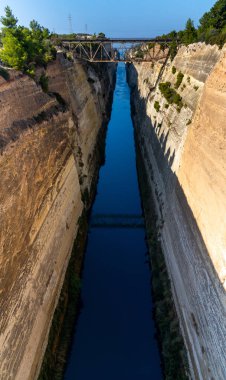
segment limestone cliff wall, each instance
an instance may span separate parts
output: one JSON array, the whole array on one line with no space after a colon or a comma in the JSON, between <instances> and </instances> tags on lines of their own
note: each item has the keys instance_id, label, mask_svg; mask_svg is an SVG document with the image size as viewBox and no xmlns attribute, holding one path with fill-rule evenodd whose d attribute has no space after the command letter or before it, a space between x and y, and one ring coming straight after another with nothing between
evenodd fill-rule
<instances>
[{"instance_id":1,"label":"limestone cliff wall","mask_svg":"<svg viewBox=\"0 0 226 380\"><path fill-rule=\"evenodd\" d=\"M153 64L145 63L128 66L128 77L132 92L131 96L134 122L138 144L142 154L147 174L147 184L152 192L158 216L158 226L161 237L161 242L171 281L174 299L186 345L188 350L192 379L218 379L222 380L226 378L225 344L226 328L225 314L226 310L225 279L226 257L226 201L226 166L225 162L226 152L226 51L225 46L221 51L215 46L207 46L203 44L196 44L180 48L173 62L167 61L165 65L158 63ZM185 75L177 91L182 97L183 106L181 110L174 104L169 105L166 99L159 89L159 83L168 82L174 87L179 71ZM156 101L160 108L154 106Z\"/></svg>"},{"instance_id":2,"label":"limestone cliff wall","mask_svg":"<svg viewBox=\"0 0 226 380\"><path fill-rule=\"evenodd\" d=\"M48 332L64 278L78 226L77 222L84 208L84 201L87 205L90 192L96 181L99 163L98 148L99 140L109 116L109 107L114 84L115 66L93 67L69 61L60 53L56 61L48 66L45 73L49 79L48 94L43 92L40 86L35 81L20 73L11 70L9 82L1 79L0 90L0 229L0 379L16 379L20 380L35 379L38 373L48 338Z\"/></svg>"}]
</instances>

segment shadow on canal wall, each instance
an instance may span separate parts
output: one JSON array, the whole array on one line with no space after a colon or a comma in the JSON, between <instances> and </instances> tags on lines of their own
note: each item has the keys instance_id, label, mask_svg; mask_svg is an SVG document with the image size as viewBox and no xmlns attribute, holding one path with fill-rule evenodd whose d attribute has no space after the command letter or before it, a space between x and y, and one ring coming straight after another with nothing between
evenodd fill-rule
<instances>
[{"instance_id":1,"label":"shadow on canal wall","mask_svg":"<svg viewBox=\"0 0 226 380\"><path fill-rule=\"evenodd\" d=\"M207 249L192 211L177 177L171 168L175 158L175 151L166 150L168 134L157 136L156 131L159 127L146 115L146 99L140 97L136 84L138 80L136 70L127 66L127 77L131 90L131 109L135 132L135 138L137 154L137 167L145 217L148 243L150 251L150 261L152 273L152 282L153 296L155 304L154 313L158 331L158 339L162 357L164 372L167 379L178 380L186 379L190 376L197 378L206 378L206 372L211 378L211 368L214 368L214 357L211 352L217 332L221 349L224 347L224 334L222 313L223 307L221 303L225 295L224 289L210 259ZM148 134L149 146L146 140Z\"/></svg>"},{"instance_id":2,"label":"shadow on canal wall","mask_svg":"<svg viewBox=\"0 0 226 380\"><path fill-rule=\"evenodd\" d=\"M78 229L77 236L75 241L65 277L58 304L55 311L48 339L48 343L42 365L38 380L48 380L50 379L59 380L63 379L68 356L72 342L73 335L82 305L82 301L80 296L81 286L81 277L84 261L84 254L86 249L89 224L89 219L92 205L94 201L96 194L100 167L105 164L105 152L107 128L111 113L113 100L114 90L116 82L116 72L114 73L112 91L107 103L106 108L105 121L99 131L94 151L95 165L90 191L85 188L82 195L82 199L84 204L84 209L82 214L78 221ZM94 68L98 71L98 67Z\"/></svg>"}]
</instances>

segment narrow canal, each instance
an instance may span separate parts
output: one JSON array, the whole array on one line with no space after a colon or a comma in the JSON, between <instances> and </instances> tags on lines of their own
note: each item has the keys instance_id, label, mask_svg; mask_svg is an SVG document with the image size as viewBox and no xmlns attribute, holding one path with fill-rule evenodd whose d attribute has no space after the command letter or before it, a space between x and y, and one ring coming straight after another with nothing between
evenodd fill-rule
<instances>
[{"instance_id":1,"label":"narrow canal","mask_svg":"<svg viewBox=\"0 0 226 380\"><path fill-rule=\"evenodd\" d=\"M111 120L108 127L106 146L106 163L101 169L96 199L93 207L82 281L82 296L83 307L77 323L76 329L65 375L65 380L157 380L162 379L157 343L154 337L155 332L154 323L152 319L152 307L150 285L150 274L146 259L146 246L137 176L133 130L130 112L130 92L126 80L125 64L119 64Z\"/></svg>"}]
</instances>

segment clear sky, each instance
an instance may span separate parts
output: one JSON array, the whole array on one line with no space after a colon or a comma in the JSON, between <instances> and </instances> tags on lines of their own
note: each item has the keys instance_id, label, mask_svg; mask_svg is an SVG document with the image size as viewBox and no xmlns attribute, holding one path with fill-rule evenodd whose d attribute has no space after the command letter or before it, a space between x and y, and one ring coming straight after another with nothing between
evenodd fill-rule
<instances>
[{"instance_id":1,"label":"clear sky","mask_svg":"<svg viewBox=\"0 0 226 380\"><path fill-rule=\"evenodd\" d=\"M70 31L68 17L71 13L73 32L86 32L86 26L88 33L103 32L110 37L153 37L170 31L174 29L178 30L183 28L189 16L197 23L201 16L212 7L216 0L115 0L66 0L62 1L58 0L0 0L0 14L3 15L5 6L9 5L19 20L20 25L28 25L30 20L35 19L42 25L58 33L67 33Z\"/></svg>"}]
</instances>

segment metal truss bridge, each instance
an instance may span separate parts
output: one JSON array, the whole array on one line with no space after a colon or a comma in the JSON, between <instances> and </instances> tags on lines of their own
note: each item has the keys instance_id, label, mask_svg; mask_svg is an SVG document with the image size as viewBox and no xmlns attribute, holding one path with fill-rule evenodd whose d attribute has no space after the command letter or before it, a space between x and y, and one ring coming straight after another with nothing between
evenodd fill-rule
<instances>
[{"instance_id":1,"label":"metal truss bridge","mask_svg":"<svg viewBox=\"0 0 226 380\"><path fill-rule=\"evenodd\" d=\"M145 38L124 38L98 39L82 39L69 40L65 39L60 42L63 48L71 52L74 58L84 60L91 62L131 62L137 61L138 62L144 62L165 61L169 54L170 46L173 41L169 40Z\"/></svg>"}]
</instances>

